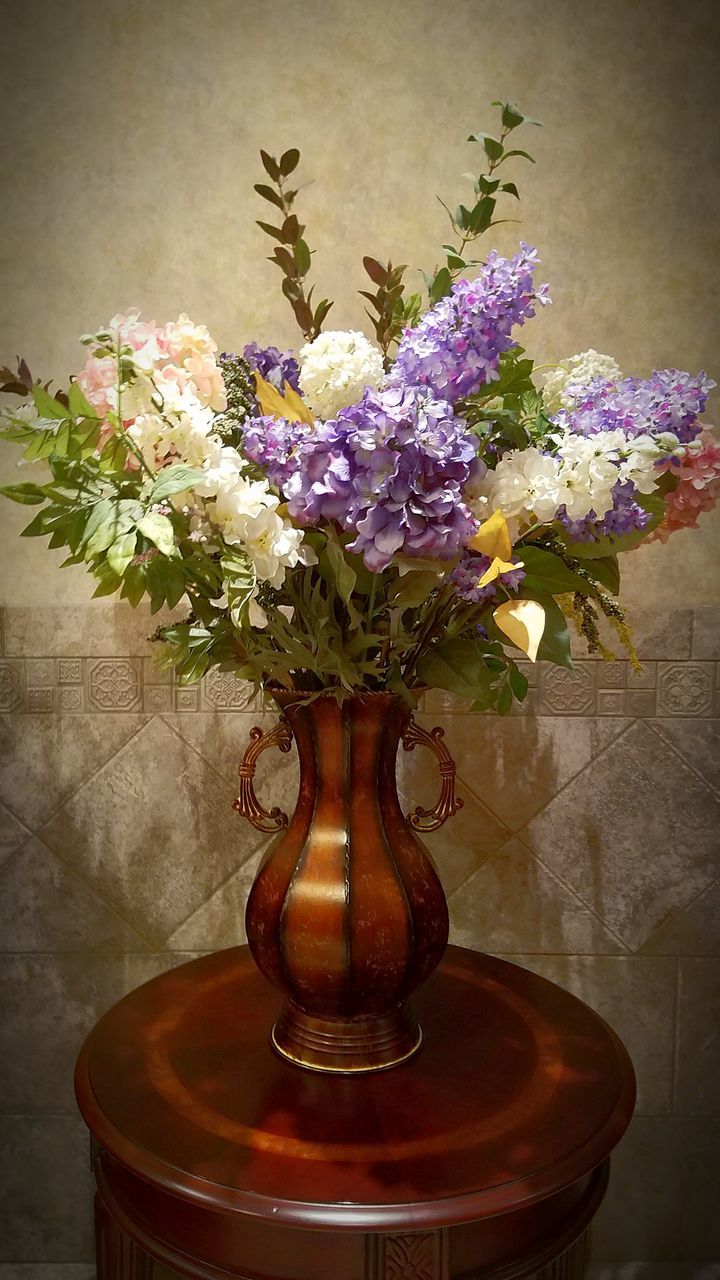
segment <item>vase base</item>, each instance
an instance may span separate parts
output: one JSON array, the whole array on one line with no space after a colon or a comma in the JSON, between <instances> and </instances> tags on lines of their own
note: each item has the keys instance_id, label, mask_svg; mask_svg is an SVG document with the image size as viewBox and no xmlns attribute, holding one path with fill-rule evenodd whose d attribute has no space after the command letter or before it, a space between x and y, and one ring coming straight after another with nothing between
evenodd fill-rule
<instances>
[{"instance_id":1,"label":"vase base","mask_svg":"<svg viewBox=\"0 0 720 1280\"><path fill-rule=\"evenodd\" d=\"M423 1036L421 1028L406 1005L387 1014L362 1018L321 1017L307 1013L290 1003L285 1008L271 1031L271 1044L283 1058L305 1069L336 1074L356 1074L387 1070L410 1059L421 1047Z\"/></svg>"}]
</instances>

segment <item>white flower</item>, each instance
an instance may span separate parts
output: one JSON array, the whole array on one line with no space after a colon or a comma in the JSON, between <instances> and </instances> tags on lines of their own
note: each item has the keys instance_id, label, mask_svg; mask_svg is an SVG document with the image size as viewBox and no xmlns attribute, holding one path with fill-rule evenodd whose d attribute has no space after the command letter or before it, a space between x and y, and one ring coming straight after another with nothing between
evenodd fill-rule
<instances>
[{"instance_id":1,"label":"white flower","mask_svg":"<svg viewBox=\"0 0 720 1280\"><path fill-rule=\"evenodd\" d=\"M204 465L205 478L194 485L194 491L202 497L211 498L223 493L227 494L237 486L239 476L247 465L236 449L231 446L224 446L220 438L215 436L210 436L207 441L208 445L208 453Z\"/></svg>"},{"instance_id":2,"label":"white flower","mask_svg":"<svg viewBox=\"0 0 720 1280\"><path fill-rule=\"evenodd\" d=\"M552 414L563 408L571 408L576 401L579 391L597 379L614 380L621 378L623 373L614 358L590 349L567 358L546 375L543 394L544 405L547 412Z\"/></svg>"},{"instance_id":3,"label":"white flower","mask_svg":"<svg viewBox=\"0 0 720 1280\"><path fill-rule=\"evenodd\" d=\"M378 389L385 377L382 352L360 332L329 331L321 334L312 342L303 346L299 351L300 373L299 378L301 390L314 413L324 419L333 418L339 410L360 400L366 387Z\"/></svg>"},{"instance_id":4,"label":"white flower","mask_svg":"<svg viewBox=\"0 0 720 1280\"><path fill-rule=\"evenodd\" d=\"M483 519L494 510L500 509L506 517L526 516L533 512L539 520L551 520L560 504L558 499L559 483L559 463L554 457L543 454L534 446L525 450L511 451L502 458L494 471L489 471L479 486L480 505L477 514Z\"/></svg>"}]
</instances>

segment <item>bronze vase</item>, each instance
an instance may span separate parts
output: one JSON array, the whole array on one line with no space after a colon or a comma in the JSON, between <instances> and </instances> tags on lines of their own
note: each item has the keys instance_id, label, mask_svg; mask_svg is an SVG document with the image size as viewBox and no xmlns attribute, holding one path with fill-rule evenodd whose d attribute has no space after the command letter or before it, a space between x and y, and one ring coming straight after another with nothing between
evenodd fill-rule
<instances>
[{"instance_id":1,"label":"bronze vase","mask_svg":"<svg viewBox=\"0 0 720 1280\"><path fill-rule=\"evenodd\" d=\"M420 1047L423 1034L407 1002L410 995L437 967L448 941L448 916L445 895L430 854L415 832L437 828L463 804L454 795L455 767L438 728L429 733L416 725L406 702L397 695L380 693L348 698L340 706L334 697L274 692L282 714L277 726L267 734L255 727L240 768L241 789L235 808L260 830L278 832L260 867L246 906L246 929L251 952L261 972L288 997L272 1033L272 1041L278 1053L302 1067L332 1072L367 1072L391 1067L411 1057ZM296 807L290 818L278 809L264 810L253 789L257 756L269 745L288 751L294 739L300 759L300 785ZM442 783L439 801L431 810L419 807L405 819L396 789L396 757L401 740L406 749L428 745L438 757Z\"/></svg>"}]
</instances>

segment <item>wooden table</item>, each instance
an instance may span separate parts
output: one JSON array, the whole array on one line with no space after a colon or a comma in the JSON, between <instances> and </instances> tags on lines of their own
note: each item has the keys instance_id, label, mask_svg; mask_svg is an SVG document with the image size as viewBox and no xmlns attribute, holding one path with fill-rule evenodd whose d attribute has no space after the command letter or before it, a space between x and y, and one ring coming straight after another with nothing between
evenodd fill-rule
<instances>
[{"instance_id":1,"label":"wooden table","mask_svg":"<svg viewBox=\"0 0 720 1280\"><path fill-rule=\"evenodd\" d=\"M353 1077L320 1075L288 1064L270 1048L269 1032L281 999L256 970L246 947L229 950L178 967L131 993L100 1020L79 1055L76 1080L79 1106L96 1142L98 1279L157 1280L172 1276L256 1280L496 1280L530 1276L567 1280L582 1276L585 1232L606 1190L610 1152L628 1125L634 1102L634 1072L620 1039L596 1014L567 992L520 967L452 946L437 972L415 999L426 1042L415 1059L389 1071Z\"/></svg>"}]
</instances>

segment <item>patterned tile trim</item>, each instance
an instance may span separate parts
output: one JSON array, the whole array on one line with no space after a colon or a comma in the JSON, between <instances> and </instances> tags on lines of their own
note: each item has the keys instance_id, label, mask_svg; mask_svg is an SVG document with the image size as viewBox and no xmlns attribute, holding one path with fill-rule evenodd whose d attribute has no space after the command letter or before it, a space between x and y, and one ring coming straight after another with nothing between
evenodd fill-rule
<instances>
[{"instance_id":1,"label":"patterned tile trim","mask_svg":"<svg viewBox=\"0 0 720 1280\"><path fill-rule=\"evenodd\" d=\"M113 713L143 710L147 713L258 710L250 686L229 672L212 669L198 685L180 687L172 675L156 670L151 659L129 656L0 658L0 712L43 713ZM670 718L707 718L720 715L720 662L687 660L644 662L642 672L636 674L624 660L608 663L593 660L577 661L575 674L547 664L518 663L530 680L530 688L525 703L514 708L513 714L548 716ZM467 714L469 703L435 690L426 696L424 709L430 713Z\"/></svg>"}]
</instances>

